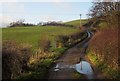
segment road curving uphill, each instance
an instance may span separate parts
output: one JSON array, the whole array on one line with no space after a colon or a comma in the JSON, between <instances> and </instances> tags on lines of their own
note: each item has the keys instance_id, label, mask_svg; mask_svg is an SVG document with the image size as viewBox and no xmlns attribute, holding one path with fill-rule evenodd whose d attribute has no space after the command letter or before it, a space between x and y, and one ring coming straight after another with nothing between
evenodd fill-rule
<instances>
[{"instance_id":1,"label":"road curving uphill","mask_svg":"<svg viewBox=\"0 0 120 81\"><path fill-rule=\"evenodd\" d=\"M53 67L50 68L48 76L48 79L91 79L95 78L93 76L94 73L91 66L89 62L86 61L85 54L87 48L89 43L89 41L93 35L93 34L90 30L86 30L87 36L85 39L73 47L67 50L60 58L56 60L55 65L54 63ZM75 73L78 72L83 75L82 76L81 78L75 76ZM80 68L81 67L84 69L80 70ZM88 74L91 72L93 74Z\"/></svg>"}]
</instances>

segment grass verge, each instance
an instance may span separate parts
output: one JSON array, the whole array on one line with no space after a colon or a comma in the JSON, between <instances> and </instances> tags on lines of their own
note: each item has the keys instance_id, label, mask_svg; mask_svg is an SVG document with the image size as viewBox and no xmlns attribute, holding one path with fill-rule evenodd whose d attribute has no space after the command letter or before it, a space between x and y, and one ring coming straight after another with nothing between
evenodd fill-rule
<instances>
[{"instance_id":1,"label":"grass verge","mask_svg":"<svg viewBox=\"0 0 120 81\"><path fill-rule=\"evenodd\" d=\"M59 48L55 49L53 54L51 55L53 56L48 57L44 56L43 58L39 59L33 63L31 63L29 67L28 72L27 72L22 75L18 77L17 76L17 80L21 80L20 81L24 80L28 79L26 80L31 79L46 79L48 72L49 69L58 57L62 54L63 54L66 49L67 48Z\"/></svg>"},{"instance_id":2,"label":"grass verge","mask_svg":"<svg viewBox=\"0 0 120 81\"><path fill-rule=\"evenodd\" d=\"M117 70L115 70L107 65L108 64L104 64L106 63L100 59L96 56L94 56L96 55L91 52L88 52L88 56L87 54L88 57L95 66L97 69L98 67L98 70L102 72L105 77L111 79L116 79L120 80L119 76L120 72Z\"/></svg>"}]
</instances>

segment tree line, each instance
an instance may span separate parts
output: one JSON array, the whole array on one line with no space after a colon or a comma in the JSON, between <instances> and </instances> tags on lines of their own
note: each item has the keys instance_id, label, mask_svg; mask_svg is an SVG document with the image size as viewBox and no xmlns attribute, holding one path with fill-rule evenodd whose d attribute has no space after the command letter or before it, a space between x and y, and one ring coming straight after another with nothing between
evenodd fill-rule
<instances>
[{"instance_id":1,"label":"tree line","mask_svg":"<svg viewBox=\"0 0 120 81\"><path fill-rule=\"evenodd\" d=\"M24 19L21 19L14 22L11 22L8 27L17 27L20 26L18 27L23 26L35 26L35 24L27 23L26 24Z\"/></svg>"},{"instance_id":2,"label":"tree line","mask_svg":"<svg viewBox=\"0 0 120 81\"><path fill-rule=\"evenodd\" d=\"M27 23L26 24L24 19L23 19L21 19L14 22L11 22L8 27L14 27L27 26L60 26L71 27L75 27L73 25L63 24L65 23L52 21L44 22L40 22L37 24Z\"/></svg>"}]
</instances>

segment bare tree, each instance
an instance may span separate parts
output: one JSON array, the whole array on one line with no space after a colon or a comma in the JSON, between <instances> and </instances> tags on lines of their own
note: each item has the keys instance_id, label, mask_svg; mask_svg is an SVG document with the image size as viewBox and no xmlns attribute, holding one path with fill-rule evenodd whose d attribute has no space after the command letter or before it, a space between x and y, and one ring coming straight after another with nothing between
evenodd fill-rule
<instances>
[{"instance_id":1,"label":"bare tree","mask_svg":"<svg viewBox=\"0 0 120 81\"><path fill-rule=\"evenodd\" d=\"M119 4L120 0L119 2L114 1L116 0L111 0L111 2L106 2L108 1L102 0L105 2L98 1L100 2L93 2L93 5L90 12L91 13L91 17L96 19L100 18L104 19L109 25L113 24L111 25L117 25L118 23L118 19L120 16L120 9L119 11L120 7L120 2Z\"/></svg>"},{"instance_id":2,"label":"bare tree","mask_svg":"<svg viewBox=\"0 0 120 81\"><path fill-rule=\"evenodd\" d=\"M23 26L24 25L24 21L26 20L23 19L21 19L15 22L11 22L9 25L9 27L10 27Z\"/></svg>"}]
</instances>

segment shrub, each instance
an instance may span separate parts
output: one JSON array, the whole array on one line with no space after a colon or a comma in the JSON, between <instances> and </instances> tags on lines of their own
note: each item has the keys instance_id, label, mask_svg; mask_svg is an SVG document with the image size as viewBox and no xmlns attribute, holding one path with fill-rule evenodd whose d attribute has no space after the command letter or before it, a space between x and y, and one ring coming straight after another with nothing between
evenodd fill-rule
<instances>
[{"instance_id":1,"label":"shrub","mask_svg":"<svg viewBox=\"0 0 120 81\"><path fill-rule=\"evenodd\" d=\"M96 33L96 34L92 39L90 42L90 46L89 44L90 49L96 53L99 58L103 59L106 63L111 65L111 67L116 67L117 64L115 63L118 63L118 32L117 28L112 28L114 29L111 28L109 29L100 30L99 32Z\"/></svg>"},{"instance_id":2,"label":"shrub","mask_svg":"<svg viewBox=\"0 0 120 81\"><path fill-rule=\"evenodd\" d=\"M46 37L42 38L41 39L39 42L39 46L43 52L48 52L50 48L51 43L49 39Z\"/></svg>"},{"instance_id":3,"label":"shrub","mask_svg":"<svg viewBox=\"0 0 120 81\"><path fill-rule=\"evenodd\" d=\"M100 62L104 62L104 63L107 67L105 68L112 68L114 70L118 70L118 64L119 66L118 59L118 29L116 28L110 28L108 29L109 28L105 29L99 30L98 31L93 37L90 41L90 43L88 49L89 50L93 53L92 54L98 58ZM111 76L111 77L115 77L113 76L115 75ZM103 71L104 68L102 68ZM103 67L103 65L101 66Z\"/></svg>"},{"instance_id":4,"label":"shrub","mask_svg":"<svg viewBox=\"0 0 120 81\"><path fill-rule=\"evenodd\" d=\"M3 41L2 54L2 69L3 67L2 71L2 75L3 79L13 79L20 75L21 73L25 71L27 67L27 63L29 60L31 53L31 47L27 45L18 45L16 42L12 41Z\"/></svg>"},{"instance_id":5,"label":"shrub","mask_svg":"<svg viewBox=\"0 0 120 81\"><path fill-rule=\"evenodd\" d=\"M21 47L20 49L22 62L22 67L23 71L26 71L28 67L28 63L30 59L30 58L32 55L32 50L30 45L26 44L21 44L20 48Z\"/></svg>"},{"instance_id":6,"label":"shrub","mask_svg":"<svg viewBox=\"0 0 120 81\"><path fill-rule=\"evenodd\" d=\"M58 44L61 43L62 43L62 46L60 47L68 47L73 46L85 38L86 38L87 35L86 35L85 31L81 32L77 32L67 36L63 35L59 35L57 39ZM59 46L58 45L58 47L59 47Z\"/></svg>"},{"instance_id":7,"label":"shrub","mask_svg":"<svg viewBox=\"0 0 120 81\"><path fill-rule=\"evenodd\" d=\"M63 35L59 35L57 39L57 43L62 43L62 44L61 48L63 46L67 46L67 45L69 38L68 36ZM59 46L60 45L56 46L59 47Z\"/></svg>"}]
</instances>

